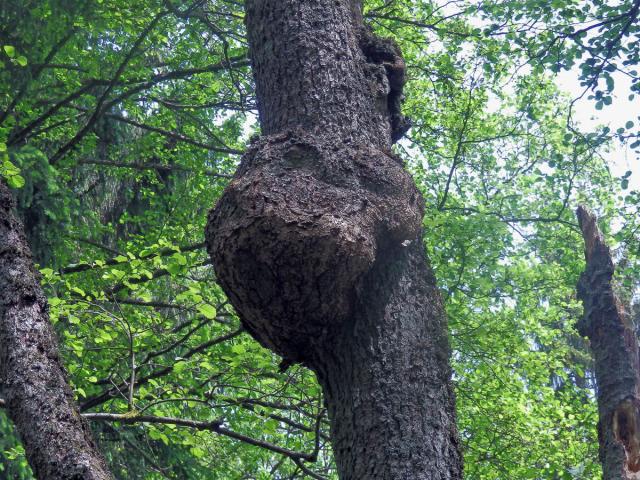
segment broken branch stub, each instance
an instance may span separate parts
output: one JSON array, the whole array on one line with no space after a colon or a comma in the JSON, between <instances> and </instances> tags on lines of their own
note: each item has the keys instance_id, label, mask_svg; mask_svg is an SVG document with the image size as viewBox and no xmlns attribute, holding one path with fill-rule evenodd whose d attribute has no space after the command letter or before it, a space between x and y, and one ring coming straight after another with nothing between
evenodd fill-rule
<instances>
[{"instance_id":1,"label":"broken branch stub","mask_svg":"<svg viewBox=\"0 0 640 480\"><path fill-rule=\"evenodd\" d=\"M611 254L598 227L596 216L585 207L581 206L576 211L585 244L586 267L579 280L577 287L578 297L584 304L584 316L576 324L579 333L589 338L594 359L599 417L598 430L600 456L605 480L625 480L640 479L640 372L638 344L629 316L614 290L612 280L615 268Z\"/></svg>"}]
</instances>

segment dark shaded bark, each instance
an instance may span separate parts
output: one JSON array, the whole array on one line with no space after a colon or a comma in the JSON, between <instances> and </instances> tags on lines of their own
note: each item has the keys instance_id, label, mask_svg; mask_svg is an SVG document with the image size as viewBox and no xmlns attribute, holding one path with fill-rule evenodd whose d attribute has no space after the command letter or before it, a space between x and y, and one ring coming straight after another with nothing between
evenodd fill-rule
<instances>
[{"instance_id":1,"label":"dark shaded bark","mask_svg":"<svg viewBox=\"0 0 640 480\"><path fill-rule=\"evenodd\" d=\"M112 479L94 442L87 424L83 421L75 404L58 351L57 341L49 319L47 302L40 286L39 275L34 268L31 255L22 226L12 213L13 201L8 188L0 180L0 383L8 414L16 426L24 445L27 458L36 476L41 479Z\"/></svg>"},{"instance_id":2,"label":"dark shaded bark","mask_svg":"<svg viewBox=\"0 0 640 480\"><path fill-rule=\"evenodd\" d=\"M595 216L581 205L576 212L585 242L586 268L577 285L578 296L584 303L584 317L576 324L580 334L589 338L594 358L599 416L598 431L600 460L603 465L603 480L625 480L640 479L640 369L638 345L630 317L613 290L612 281L614 265L610 252L597 225Z\"/></svg>"},{"instance_id":3,"label":"dark shaded bark","mask_svg":"<svg viewBox=\"0 0 640 480\"><path fill-rule=\"evenodd\" d=\"M332 425L332 442L341 479L460 479L462 467L457 438L445 314L421 241L422 199L410 176L389 148L408 126L399 111L405 65L394 42L376 37L362 23L359 3L351 0L251 0L246 2L247 24L263 136L248 149L235 176L209 217L206 239L219 281L239 314L245 327L259 342L283 356L286 362L301 362L315 371L323 387Z\"/></svg>"}]
</instances>

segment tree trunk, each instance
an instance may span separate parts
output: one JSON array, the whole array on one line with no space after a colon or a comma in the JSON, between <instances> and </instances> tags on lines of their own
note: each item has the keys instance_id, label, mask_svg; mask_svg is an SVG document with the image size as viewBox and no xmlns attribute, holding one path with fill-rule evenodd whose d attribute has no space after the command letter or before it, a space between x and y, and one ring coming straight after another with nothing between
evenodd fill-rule
<instances>
[{"instance_id":1,"label":"tree trunk","mask_svg":"<svg viewBox=\"0 0 640 480\"><path fill-rule=\"evenodd\" d=\"M108 479L112 478L92 438L90 430L79 414L60 359L54 331L49 321L47 301L40 287L39 276L34 267L22 226L12 213L13 201L8 188L0 180L0 385L9 416L16 426L25 448L27 458L37 478L50 480L63 479Z\"/></svg>"},{"instance_id":2,"label":"tree trunk","mask_svg":"<svg viewBox=\"0 0 640 480\"><path fill-rule=\"evenodd\" d=\"M462 466L457 437L445 313L421 241L423 206L419 191L389 147L409 126L399 111L405 65L394 41L378 38L363 24L358 1L351 0L250 0L246 2L246 19L263 136L249 147L236 174L208 219L207 242L219 281L249 332L263 345L283 356L286 362L300 362L314 370L324 390L331 421L334 451L340 479L461 479Z\"/></svg>"},{"instance_id":3,"label":"tree trunk","mask_svg":"<svg viewBox=\"0 0 640 480\"><path fill-rule=\"evenodd\" d=\"M598 431L600 460L602 464L604 480L627 480L640 479L640 370L638 344L629 316L612 288L612 279L614 267L610 252L597 225L595 216L582 205L576 211L585 242L586 268L577 285L578 296L584 303L584 317L576 324L580 334L589 338L594 358L599 416Z\"/></svg>"}]
</instances>

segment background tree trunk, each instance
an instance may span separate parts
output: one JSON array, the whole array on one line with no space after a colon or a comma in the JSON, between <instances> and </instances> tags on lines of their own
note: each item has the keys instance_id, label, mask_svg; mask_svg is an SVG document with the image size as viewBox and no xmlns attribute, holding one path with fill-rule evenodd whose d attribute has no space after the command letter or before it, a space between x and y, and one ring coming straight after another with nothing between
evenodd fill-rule
<instances>
[{"instance_id":1,"label":"background tree trunk","mask_svg":"<svg viewBox=\"0 0 640 480\"><path fill-rule=\"evenodd\" d=\"M218 278L249 332L260 342L292 362L301 362L315 371L324 390L332 426L332 440L341 479L461 479L462 466L457 437L445 313L421 243L422 199L412 180L389 148L408 126L399 111L405 65L394 41L376 37L362 23L359 3L351 0L249 0L246 4L246 19L263 136L248 149L236 174L209 218L207 241Z\"/></svg>"},{"instance_id":2,"label":"background tree trunk","mask_svg":"<svg viewBox=\"0 0 640 480\"><path fill-rule=\"evenodd\" d=\"M614 291L612 284L614 265L610 252L597 225L595 216L581 205L576 212L585 242L586 268L577 285L578 297L584 302L584 317L576 324L580 334L589 338L595 362L599 416L598 428L600 457L603 468L603 479L608 480L627 480L640 479L640 371L638 344L630 318Z\"/></svg>"},{"instance_id":3,"label":"background tree trunk","mask_svg":"<svg viewBox=\"0 0 640 480\"><path fill-rule=\"evenodd\" d=\"M0 386L9 416L15 424L23 442L28 460L36 476L41 479L88 479L103 480L112 478L86 424L82 419L75 404L58 351L56 337L49 320L47 301L40 287L39 276L34 267L22 226L12 213L13 201L8 189L0 180Z\"/></svg>"}]
</instances>

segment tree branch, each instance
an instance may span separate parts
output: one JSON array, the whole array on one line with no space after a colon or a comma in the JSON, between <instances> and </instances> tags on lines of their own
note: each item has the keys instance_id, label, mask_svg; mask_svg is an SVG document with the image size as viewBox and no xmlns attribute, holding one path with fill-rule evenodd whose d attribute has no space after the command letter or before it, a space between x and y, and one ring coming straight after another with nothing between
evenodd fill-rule
<instances>
[{"instance_id":1,"label":"tree branch","mask_svg":"<svg viewBox=\"0 0 640 480\"><path fill-rule=\"evenodd\" d=\"M171 275L170 271L164 268L160 268L155 270L151 273L151 277L142 278L138 278L132 277L128 278L126 282L130 284L137 284L144 283L151 280L154 280L162 276ZM122 282L115 285L109 289L104 292L108 296L112 296L124 289L128 287L126 283ZM192 266L192 268L210 265L212 260L208 259Z\"/></svg>"},{"instance_id":2,"label":"tree branch","mask_svg":"<svg viewBox=\"0 0 640 480\"><path fill-rule=\"evenodd\" d=\"M100 165L119 168L128 168L136 170L166 170L173 171L196 172L192 169L176 165L169 165L156 163L148 164L135 164L111 161L93 160L83 160L78 162L79 165L87 164L96 165ZM198 173L202 173L203 175L218 178L232 178L232 175L218 173L211 170L207 169Z\"/></svg>"},{"instance_id":3,"label":"tree branch","mask_svg":"<svg viewBox=\"0 0 640 480\"><path fill-rule=\"evenodd\" d=\"M313 461L313 455L302 452L295 451L282 447L235 432L222 426L222 420L216 420L207 422L169 417L146 415L113 414L109 413L84 413L83 417L91 421L119 422L125 424L146 423L172 425L181 426L201 430L209 431L241 441L245 443L287 456L292 459L303 459L309 461Z\"/></svg>"},{"instance_id":4,"label":"tree branch","mask_svg":"<svg viewBox=\"0 0 640 480\"><path fill-rule=\"evenodd\" d=\"M72 37L76 32L78 28L75 27L68 29L67 34L62 37L62 39L55 44L45 58L43 64L35 66L35 69L30 80L31 82L37 79L46 66ZM26 81L22 86L7 108L0 114L0 123L1 125L15 107L19 101L24 95L30 82Z\"/></svg>"},{"instance_id":5,"label":"tree branch","mask_svg":"<svg viewBox=\"0 0 640 480\"><path fill-rule=\"evenodd\" d=\"M223 153L239 155L244 154L243 150L229 148L206 144L183 135L157 127L135 121L120 115L104 113L104 117L113 119L120 122L124 123L146 130L151 131L176 140L208 150ZM73 107L79 110L87 112L89 110L79 107ZM136 168L132 166L131 168Z\"/></svg>"},{"instance_id":6,"label":"tree branch","mask_svg":"<svg viewBox=\"0 0 640 480\"><path fill-rule=\"evenodd\" d=\"M167 11L162 11L156 15L140 34L127 54L120 64L115 74L98 100L93 113L83 128L68 142L59 149L50 159L50 164L54 165L83 138L96 122L104 111L103 106L108 96L129 63L147 36L155 27L163 17L170 13Z\"/></svg>"},{"instance_id":7,"label":"tree branch","mask_svg":"<svg viewBox=\"0 0 640 480\"><path fill-rule=\"evenodd\" d=\"M123 100L140 91L144 90L164 81L184 78L198 74L215 72L229 68L246 66L250 63L244 54L231 58L231 64L224 61L202 67L197 67L171 71L154 75L149 80L139 79L133 80L126 83L139 84L125 91L106 104L102 111L106 111L113 106ZM32 131L38 127L59 110L78 98L97 87L111 84L114 80L93 79L85 80L85 85L58 102L43 114L32 121L25 127L10 137L7 145L13 145L26 138Z\"/></svg>"},{"instance_id":8,"label":"tree branch","mask_svg":"<svg viewBox=\"0 0 640 480\"><path fill-rule=\"evenodd\" d=\"M180 356L184 359L187 359L217 344L219 344L234 338L244 332L244 329L241 327L225 335L213 339L189 350L185 354ZM85 411L101 404L112 398L121 390L127 386L122 382L120 385L110 388L98 395L88 399L80 406L80 411ZM165 375L173 371L174 365L169 366L155 371L148 375L138 378L137 387L147 383L151 380ZM137 367L140 368L144 365L142 364Z\"/></svg>"},{"instance_id":9,"label":"tree branch","mask_svg":"<svg viewBox=\"0 0 640 480\"><path fill-rule=\"evenodd\" d=\"M149 260L158 257L167 256L175 253L196 251L204 248L204 242L198 242L198 243L179 246L176 248L169 247L161 249L143 258L140 253L135 255L135 259L140 259ZM104 261L103 265L91 264L88 263L74 264L64 267L59 270L60 274L67 274L81 272L95 268L99 268L116 265L116 264L125 263L117 259L121 254L118 253L118 257L114 257Z\"/></svg>"},{"instance_id":10,"label":"tree branch","mask_svg":"<svg viewBox=\"0 0 640 480\"><path fill-rule=\"evenodd\" d=\"M442 210L445 206L454 172L459 164L459 160L463 150L463 141L467 128L471 113L473 85L472 82L468 95L468 99L464 114L463 123L459 132L457 145L450 170L448 176L443 196L438 205L438 210Z\"/></svg>"},{"instance_id":11,"label":"tree branch","mask_svg":"<svg viewBox=\"0 0 640 480\"><path fill-rule=\"evenodd\" d=\"M14 145L27 138L31 132L44 123L47 119L51 117L59 110L68 104L90 91L98 85L98 81L94 80L88 82L82 87L69 95L52 106L43 114L32 121L25 127L13 135L8 138L7 145L10 146Z\"/></svg>"}]
</instances>

